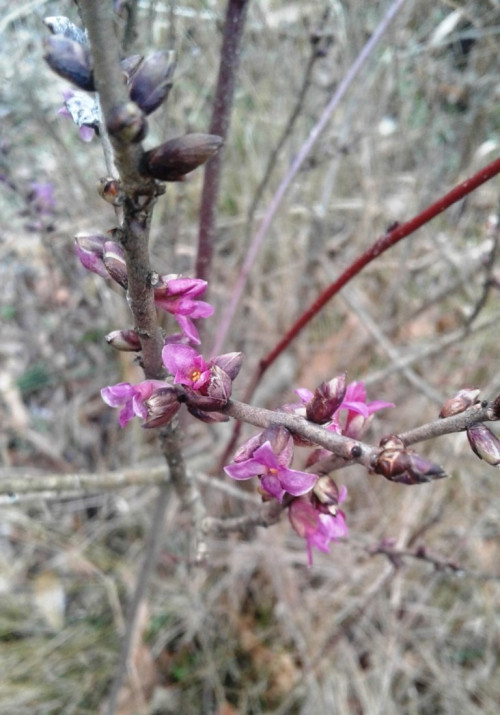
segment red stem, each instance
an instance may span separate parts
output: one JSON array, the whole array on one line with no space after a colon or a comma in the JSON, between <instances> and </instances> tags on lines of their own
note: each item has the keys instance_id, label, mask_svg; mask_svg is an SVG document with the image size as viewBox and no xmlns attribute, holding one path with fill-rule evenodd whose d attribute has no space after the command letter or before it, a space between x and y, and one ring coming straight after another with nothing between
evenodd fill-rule
<instances>
[{"instance_id":1,"label":"red stem","mask_svg":"<svg viewBox=\"0 0 500 715\"><path fill-rule=\"evenodd\" d=\"M343 272L336 281L329 286L299 318L276 346L266 357L262 359L252 384L257 384L263 374L267 369L301 331L320 311L329 300L336 294L369 263L398 242L411 234L449 207L472 192L478 187L500 173L500 158L499 158L460 184L416 216L405 223L397 225L394 229L380 237Z\"/></svg>"}]
</instances>

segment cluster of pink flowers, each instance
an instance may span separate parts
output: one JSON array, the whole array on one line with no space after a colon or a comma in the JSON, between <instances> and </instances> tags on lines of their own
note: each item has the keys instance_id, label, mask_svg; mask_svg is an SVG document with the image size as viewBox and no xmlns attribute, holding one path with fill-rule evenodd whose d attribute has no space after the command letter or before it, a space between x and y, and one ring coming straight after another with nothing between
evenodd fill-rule
<instances>
[{"instance_id":1,"label":"cluster of pink flowers","mask_svg":"<svg viewBox=\"0 0 500 715\"><path fill-rule=\"evenodd\" d=\"M291 469L294 442L303 444L302 440L295 437L283 427L272 426L249 440L237 451L232 464L225 467L225 472L235 480L259 477L261 491L265 499L274 499L287 504L290 522L295 531L306 540L309 564L312 564L312 548L328 552L330 543L347 536L348 532L344 514L337 506L346 499L347 491L344 486L339 490L334 480L328 476L320 476L312 472L304 472ZM347 385L344 374L318 386L314 393L306 389L296 390L302 403L285 405L282 410L296 413L337 433L356 438L360 436L374 412L394 405L383 401L367 402L364 382L354 382ZM310 467L330 453L322 449L316 449L308 463Z\"/></svg>"}]
</instances>

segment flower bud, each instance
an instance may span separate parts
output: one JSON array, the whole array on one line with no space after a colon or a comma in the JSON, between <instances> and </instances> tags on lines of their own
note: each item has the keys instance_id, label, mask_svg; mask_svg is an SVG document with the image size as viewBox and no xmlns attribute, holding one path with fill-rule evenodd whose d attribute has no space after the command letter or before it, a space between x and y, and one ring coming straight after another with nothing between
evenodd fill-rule
<instances>
[{"instance_id":1,"label":"flower bud","mask_svg":"<svg viewBox=\"0 0 500 715\"><path fill-rule=\"evenodd\" d=\"M127 330L118 330L110 332L105 338L107 343L115 349L120 351L131 352L139 352L142 348L138 333L134 330L129 329Z\"/></svg>"},{"instance_id":2,"label":"flower bud","mask_svg":"<svg viewBox=\"0 0 500 715\"><path fill-rule=\"evenodd\" d=\"M120 245L114 241L107 241L104 245L103 261L109 276L125 289L128 287L128 281L126 263L123 249Z\"/></svg>"},{"instance_id":3,"label":"flower bud","mask_svg":"<svg viewBox=\"0 0 500 715\"><path fill-rule=\"evenodd\" d=\"M404 450L405 448L404 442L401 439L397 434L392 434L384 437L379 441L379 446L385 449L400 450Z\"/></svg>"},{"instance_id":4,"label":"flower bud","mask_svg":"<svg viewBox=\"0 0 500 715\"><path fill-rule=\"evenodd\" d=\"M308 420L318 424L322 424L330 420L342 403L346 393L346 373L342 375L334 378L327 382L323 382L317 387L311 400L306 406L306 416Z\"/></svg>"},{"instance_id":5,"label":"flower bud","mask_svg":"<svg viewBox=\"0 0 500 715\"><path fill-rule=\"evenodd\" d=\"M111 177L104 177L98 180L97 188L99 195L107 202L115 206L119 206L123 204L125 199L125 195L118 180Z\"/></svg>"},{"instance_id":6,"label":"flower bud","mask_svg":"<svg viewBox=\"0 0 500 715\"><path fill-rule=\"evenodd\" d=\"M80 233L75 236L75 246L78 257L82 264L86 269L106 278L109 276L103 261L104 246L108 239L106 236Z\"/></svg>"},{"instance_id":7,"label":"flower bud","mask_svg":"<svg viewBox=\"0 0 500 715\"><path fill-rule=\"evenodd\" d=\"M236 378L241 368L244 357L243 353L239 352L233 352L221 355L220 355L213 359L213 364L216 365L224 371L232 381Z\"/></svg>"},{"instance_id":8,"label":"flower bud","mask_svg":"<svg viewBox=\"0 0 500 715\"><path fill-rule=\"evenodd\" d=\"M424 483L446 477L447 475L440 466L421 456L409 450L404 450L388 448L381 451L375 460L374 469L375 473L380 474L390 481L400 483L411 485Z\"/></svg>"},{"instance_id":9,"label":"flower bud","mask_svg":"<svg viewBox=\"0 0 500 715\"><path fill-rule=\"evenodd\" d=\"M481 390L474 388L466 388L457 392L455 396L446 401L443 405L439 414L439 418L445 418L463 412L474 404L478 402L478 397Z\"/></svg>"},{"instance_id":10,"label":"flower bud","mask_svg":"<svg viewBox=\"0 0 500 715\"><path fill-rule=\"evenodd\" d=\"M148 428L158 427L171 421L180 408L180 404L178 400L177 391L171 386L167 385L158 389L144 402L148 415L142 426Z\"/></svg>"},{"instance_id":11,"label":"flower bud","mask_svg":"<svg viewBox=\"0 0 500 715\"><path fill-rule=\"evenodd\" d=\"M61 35L55 35L48 38L45 42L46 51L44 58L53 71L63 78L68 80L81 89L88 91L95 91L95 87L93 75L91 68L91 63L89 50L81 44Z\"/></svg>"},{"instance_id":12,"label":"flower bud","mask_svg":"<svg viewBox=\"0 0 500 715\"><path fill-rule=\"evenodd\" d=\"M467 429L467 436L472 449L478 457L493 466L500 467L500 441L492 431L481 423Z\"/></svg>"},{"instance_id":13,"label":"flower bud","mask_svg":"<svg viewBox=\"0 0 500 715\"><path fill-rule=\"evenodd\" d=\"M140 108L133 102L127 102L115 108L106 116L106 126L110 135L119 140L125 143L136 143L141 141L146 136L147 130L147 123L144 115Z\"/></svg>"},{"instance_id":14,"label":"flower bud","mask_svg":"<svg viewBox=\"0 0 500 715\"><path fill-rule=\"evenodd\" d=\"M220 136L194 133L173 139L145 153L141 162L140 170L144 174L163 181L180 181L186 175L215 155L222 145L222 140Z\"/></svg>"},{"instance_id":15,"label":"flower bud","mask_svg":"<svg viewBox=\"0 0 500 715\"><path fill-rule=\"evenodd\" d=\"M203 411L219 411L226 405L231 395L232 386L232 382L229 376L222 369L215 365L210 368L210 377L208 383L203 386L202 390L195 390L187 386L185 392L188 404Z\"/></svg>"},{"instance_id":16,"label":"flower bud","mask_svg":"<svg viewBox=\"0 0 500 715\"><path fill-rule=\"evenodd\" d=\"M153 112L166 100L172 86L172 78L176 63L176 56L174 51L158 51L146 57L131 77L130 84L130 97L143 111L147 115Z\"/></svg>"},{"instance_id":17,"label":"flower bud","mask_svg":"<svg viewBox=\"0 0 500 715\"><path fill-rule=\"evenodd\" d=\"M328 511L334 515L336 512L336 508L339 503L339 495L340 493L337 485L331 477L327 476L320 476L313 488L313 494L322 505L328 507Z\"/></svg>"}]
</instances>

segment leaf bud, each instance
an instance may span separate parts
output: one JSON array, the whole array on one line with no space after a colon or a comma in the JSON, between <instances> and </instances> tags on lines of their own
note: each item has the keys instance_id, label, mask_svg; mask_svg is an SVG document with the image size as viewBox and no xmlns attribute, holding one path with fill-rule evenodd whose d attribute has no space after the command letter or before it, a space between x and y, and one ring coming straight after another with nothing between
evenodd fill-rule
<instances>
[{"instance_id":1,"label":"leaf bud","mask_svg":"<svg viewBox=\"0 0 500 715\"><path fill-rule=\"evenodd\" d=\"M123 204L125 199L125 195L118 180L112 177L101 177L97 184L97 189L100 196L107 202L115 206L119 206Z\"/></svg>"},{"instance_id":2,"label":"leaf bud","mask_svg":"<svg viewBox=\"0 0 500 715\"><path fill-rule=\"evenodd\" d=\"M492 431L482 423L467 428L467 435L471 448L478 457L493 466L500 467L500 441Z\"/></svg>"},{"instance_id":3,"label":"leaf bud","mask_svg":"<svg viewBox=\"0 0 500 715\"><path fill-rule=\"evenodd\" d=\"M133 102L128 102L116 107L110 112L106 118L106 126L110 135L119 140L125 143L136 143L141 141L146 136L147 130L147 123L144 115L140 108Z\"/></svg>"},{"instance_id":4,"label":"leaf bud","mask_svg":"<svg viewBox=\"0 0 500 715\"><path fill-rule=\"evenodd\" d=\"M480 393L480 390L475 388L465 388L458 391L455 396L447 400L443 405L439 414L439 418L445 418L463 412L473 405L478 402L478 397Z\"/></svg>"},{"instance_id":5,"label":"leaf bud","mask_svg":"<svg viewBox=\"0 0 500 715\"><path fill-rule=\"evenodd\" d=\"M420 484L436 480L447 476L440 466L410 450L406 450L387 448L381 451L375 460L374 469L375 473L380 474L390 481L410 485Z\"/></svg>"},{"instance_id":6,"label":"leaf bud","mask_svg":"<svg viewBox=\"0 0 500 715\"><path fill-rule=\"evenodd\" d=\"M330 420L342 403L346 393L346 373L336 377L327 382L323 382L317 387L311 400L306 406L306 416L308 420L318 424L322 424Z\"/></svg>"},{"instance_id":7,"label":"leaf bud","mask_svg":"<svg viewBox=\"0 0 500 715\"><path fill-rule=\"evenodd\" d=\"M172 86L172 78L176 64L176 56L174 51L158 51L145 58L132 75L130 81L130 97L143 111L147 115L153 112L166 100Z\"/></svg>"},{"instance_id":8,"label":"leaf bud","mask_svg":"<svg viewBox=\"0 0 500 715\"><path fill-rule=\"evenodd\" d=\"M222 140L220 136L194 133L173 139L145 153L142 159L140 168L141 173L163 181L181 181L185 175L189 173L215 155L222 145Z\"/></svg>"},{"instance_id":9,"label":"leaf bud","mask_svg":"<svg viewBox=\"0 0 500 715\"><path fill-rule=\"evenodd\" d=\"M45 42L46 51L44 58L50 68L60 76L69 81L81 89L88 91L95 91L95 87L89 51L86 47L79 43L62 35L55 35L48 38Z\"/></svg>"},{"instance_id":10,"label":"leaf bud","mask_svg":"<svg viewBox=\"0 0 500 715\"><path fill-rule=\"evenodd\" d=\"M107 241L104 245L103 261L109 276L125 289L127 288L128 284L127 268L123 249L120 245L114 241Z\"/></svg>"},{"instance_id":11,"label":"leaf bud","mask_svg":"<svg viewBox=\"0 0 500 715\"><path fill-rule=\"evenodd\" d=\"M209 423L210 424L215 423L228 422L230 418L226 415L219 412L206 412L191 405L187 405L187 410L196 418L205 423Z\"/></svg>"},{"instance_id":12,"label":"leaf bud","mask_svg":"<svg viewBox=\"0 0 500 715\"><path fill-rule=\"evenodd\" d=\"M126 330L119 330L113 331L107 335L105 338L108 344L117 350L127 352L139 352L142 348L141 343L138 335L136 331L131 329Z\"/></svg>"}]
</instances>

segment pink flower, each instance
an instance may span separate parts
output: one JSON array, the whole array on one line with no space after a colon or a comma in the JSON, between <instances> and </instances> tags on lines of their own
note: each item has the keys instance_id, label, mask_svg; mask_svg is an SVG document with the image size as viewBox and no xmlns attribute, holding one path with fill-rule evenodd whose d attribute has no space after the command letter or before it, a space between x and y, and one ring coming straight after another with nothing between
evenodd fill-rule
<instances>
[{"instance_id":1,"label":"pink flower","mask_svg":"<svg viewBox=\"0 0 500 715\"><path fill-rule=\"evenodd\" d=\"M308 564L312 566L312 548L328 553L330 544L348 536L348 530L343 512L337 509L335 514L322 510L322 505L308 495L293 500L289 508L289 518L292 526L297 533L306 540L308 556ZM342 487L338 499L339 503L345 500L347 493L346 487Z\"/></svg>"},{"instance_id":2,"label":"pink flower","mask_svg":"<svg viewBox=\"0 0 500 715\"><path fill-rule=\"evenodd\" d=\"M342 429L342 434L355 438L359 437L366 426L368 421L372 414L381 409L388 407L395 407L393 403L377 400L367 403L366 398L366 389L363 381L349 383L345 396L340 409L347 409L347 415L344 426Z\"/></svg>"},{"instance_id":3,"label":"pink flower","mask_svg":"<svg viewBox=\"0 0 500 715\"><path fill-rule=\"evenodd\" d=\"M307 493L313 488L317 480L317 475L296 470L289 468L293 452L293 440L291 436L284 449L275 454L269 441L265 442L253 452L252 456L245 460L224 467L225 472L234 479L243 480L258 476L261 480L262 489L282 503L283 496L287 493L297 496Z\"/></svg>"},{"instance_id":4,"label":"pink flower","mask_svg":"<svg viewBox=\"0 0 500 715\"><path fill-rule=\"evenodd\" d=\"M210 380L211 375L210 368L205 361L202 356L197 353L195 349L189 346L181 344L166 344L162 351L162 356L163 362L168 371L174 376L174 384L180 384L185 385L195 390L199 390L205 386Z\"/></svg>"},{"instance_id":5,"label":"pink flower","mask_svg":"<svg viewBox=\"0 0 500 715\"><path fill-rule=\"evenodd\" d=\"M145 419L148 417L148 411L144 403L156 390L165 387L165 382L157 380L147 380L132 386L130 383L121 383L103 388L101 392L102 399L111 407L118 407L123 406L119 416L119 423L121 427L125 427L128 422L135 416Z\"/></svg>"},{"instance_id":6,"label":"pink flower","mask_svg":"<svg viewBox=\"0 0 500 715\"><path fill-rule=\"evenodd\" d=\"M154 287L154 298L156 306L174 315L182 331L190 341L199 345L200 341L198 332L192 320L200 318L206 318L213 314L214 308L209 303L195 299L206 291L207 282L199 279L165 275L161 277L158 285Z\"/></svg>"}]
</instances>

